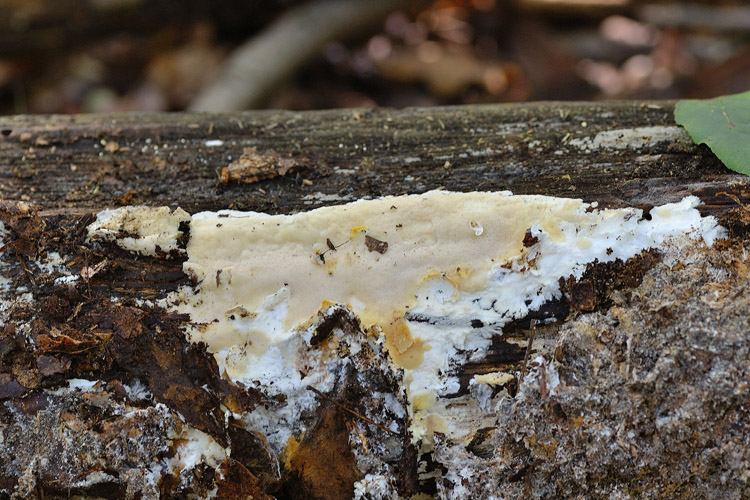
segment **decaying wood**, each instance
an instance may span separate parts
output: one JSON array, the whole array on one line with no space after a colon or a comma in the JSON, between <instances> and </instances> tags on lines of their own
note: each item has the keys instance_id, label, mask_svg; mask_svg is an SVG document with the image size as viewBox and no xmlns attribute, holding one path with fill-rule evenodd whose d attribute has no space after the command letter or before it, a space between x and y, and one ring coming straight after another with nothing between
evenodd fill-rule
<instances>
[{"instance_id":1,"label":"decaying wood","mask_svg":"<svg viewBox=\"0 0 750 500\"><path fill-rule=\"evenodd\" d=\"M395 110L344 110L303 113L271 111L217 115L31 116L0 118L0 210L4 246L0 255L0 452L0 496L47 497L75 494L113 498L204 496L215 487L220 497L348 498L357 493L353 482L374 481L371 470L389 470L392 489L405 497L418 492L452 498L478 498L496 491L507 497L611 496L618 487L635 496L700 498L705 494L749 494L741 472L747 464L747 352L748 216L742 205L750 201L749 181L726 170L706 148L696 146L673 124L671 102L594 104L540 104ZM692 250L676 256L667 249L656 249L624 262L591 265L581 280L562 283L565 297L505 327L484 359L462 367L456 406L472 396L483 402L496 425L477 429L468 446L437 439L433 453L421 457L406 435L407 418L394 419L395 428L384 427L373 394L397 391L397 374L377 368L383 352L360 353L342 374L287 456L276 456L262 435L241 425L233 415L267 404L263 392L229 383L203 346L188 343L180 327L190 318L165 311L156 302L191 281L182 271L183 255L133 255L112 244L86 244L86 228L101 209L123 205L179 206L190 212L230 208L282 214L384 194L416 193L438 188L460 191L497 190L581 198L610 207L634 206L646 209L694 194L702 200L701 212L719 217L730 236L713 250ZM180 476L154 472L155 465L173 459L186 427L201 431L232 452L221 464L202 464ZM356 319L341 311L321 321L309 349L324 349L334 336L340 350L366 335ZM250 149L279 164L276 176L271 164L253 183L220 175ZM473 375L503 370L529 374L505 384L506 404L469 383ZM559 322L535 328L532 359L525 367L526 339L534 323L554 316ZM548 382L553 361L571 391L556 394ZM100 380L99 391L67 391L71 379ZM57 280L56 261L81 278L74 283ZM704 397L708 406L681 410L675 391L696 405ZM621 404L610 404L612 394L624 394ZM291 160L304 167L288 175ZM49 464L62 455L67 467ZM654 371L661 378L638 377ZM735 475L721 480L722 469Z\"/></svg>"},{"instance_id":2,"label":"decaying wood","mask_svg":"<svg viewBox=\"0 0 750 500\"><path fill-rule=\"evenodd\" d=\"M342 110L305 113L274 111L211 115L196 114L162 115L12 117L0 119L0 198L31 201L43 210L90 209L128 204L179 205L189 212L225 208L284 213L371 196L421 192L442 187L453 190L510 190L517 194L541 194L580 198L609 206L648 206L677 200L690 192L700 196L709 211L730 209L734 202L714 193L729 190L748 202L744 177L729 173L706 148L693 146L686 135L654 143L652 127L674 127L671 103L543 104L392 110ZM249 146L261 153L275 151L283 158L307 158L313 167L305 176L276 179L248 186L219 184L221 169L238 159ZM615 147L586 147L599 133L619 130L630 137L636 128L646 128Z\"/></svg>"}]
</instances>

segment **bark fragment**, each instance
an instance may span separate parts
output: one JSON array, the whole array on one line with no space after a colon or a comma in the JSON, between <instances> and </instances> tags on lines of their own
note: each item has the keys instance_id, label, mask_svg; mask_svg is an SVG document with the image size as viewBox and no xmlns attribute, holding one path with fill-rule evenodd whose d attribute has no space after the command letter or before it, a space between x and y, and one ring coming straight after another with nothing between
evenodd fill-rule
<instances>
[{"instance_id":1,"label":"bark fragment","mask_svg":"<svg viewBox=\"0 0 750 500\"><path fill-rule=\"evenodd\" d=\"M305 162L291 158L283 158L276 152L272 150L264 153L258 153L254 147L244 149L240 157L222 169L221 174L221 182L226 183L232 183L249 184L274 178L280 176L299 174L305 167Z\"/></svg>"}]
</instances>

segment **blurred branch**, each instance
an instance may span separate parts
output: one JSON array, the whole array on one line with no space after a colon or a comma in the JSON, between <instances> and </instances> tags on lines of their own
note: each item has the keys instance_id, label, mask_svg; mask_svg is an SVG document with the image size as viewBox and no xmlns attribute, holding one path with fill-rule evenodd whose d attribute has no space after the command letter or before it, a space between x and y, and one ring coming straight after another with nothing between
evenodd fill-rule
<instances>
[{"instance_id":1,"label":"blurred branch","mask_svg":"<svg viewBox=\"0 0 750 500\"><path fill-rule=\"evenodd\" d=\"M275 88L290 77L303 65L318 54L327 43L349 35L356 34L380 22L391 12L400 8L407 8L422 2L422 0L318 0L290 10L265 30L236 49L228 59L219 77L195 99L189 109L196 111L231 111L259 107Z\"/></svg>"},{"instance_id":2,"label":"blurred branch","mask_svg":"<svg viewBox=\"0 0 750 500\"><path fill-rule=\"evenodd\" d=\"M705 30L711 30L721 32L727 32L746 33L750 32L750 7L742 6L706 5L673 3L661 5L645 5L639 8L638 16L643 22L662 27L669 27L682 29Z\"/></svg>"}]
</instances>

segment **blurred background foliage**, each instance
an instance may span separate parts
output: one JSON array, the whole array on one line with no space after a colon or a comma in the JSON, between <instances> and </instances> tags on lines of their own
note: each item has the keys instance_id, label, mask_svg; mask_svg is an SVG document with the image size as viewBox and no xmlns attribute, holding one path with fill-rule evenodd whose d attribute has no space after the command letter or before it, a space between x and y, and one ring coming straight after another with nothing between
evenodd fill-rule
<instances>
[{"instance_id":1,"label":"blurred background foliage","mask_svg":"<svg viewBox=\"0 0 750 500\"><path fill-rule=\"evenodd\" d=\"M662 99L714 96L750 89L750 7L744 2L721 1L547 0L436 0L396 2L396 8L373 15L365 29L353 22L351 30L339 19L336 34L300 62L289 56L290 48L274 41L273 69L294 61L281 80L251 106L297 109L370 106L419 106L535 100ZM242 45L268 36L269 29L290 15L302 20L327 0L308 2L297 0L253 1L235 0L0 0L0 114L141 111L177 111L187 109L210 87L220 83L227 63ZM322 22L307 29L329 30ZM250 79L265 72L256 70L244 77ZM239 101L233 109L247 107Z\"/></svg>"}]
</instances>

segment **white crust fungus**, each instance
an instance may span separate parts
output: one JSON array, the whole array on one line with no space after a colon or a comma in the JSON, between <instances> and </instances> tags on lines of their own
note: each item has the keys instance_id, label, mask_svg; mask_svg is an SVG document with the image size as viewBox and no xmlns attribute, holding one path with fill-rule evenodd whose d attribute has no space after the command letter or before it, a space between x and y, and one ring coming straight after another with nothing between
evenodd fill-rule
<instances>
[{"instance_id":1,"label":"white crust fungus","mask_svg":"<svg viewBox=\"0 0 750 500\"><path fill-rule=\"evenodd\" d=\"M299 342L308 341L318 312L342 303L360 317L363 327L382 339L396 368L403 369L414 440L430 439L434 430L450 434L453 428L438 399L459 389L454 367L485 352L494 333L560 295L559 278L580 277L588 263L625 259L675 238L702 239L709 245L724 233L713 218L699 215L696 196L652 209L647 219L639 209L600 210L580 200L498 193L454 193L435 191L423 194L367 200L290 215L226 211L189 216L180 210L133 208L103 212L90 230L90 237L106 238L120 230L137 235L122 248L147 254L158 243L161 249L174 248L178 222L191 220L185 271L197 280L194 290L183 289L174 308L190 315L194 327L188 333L191 342L205 342L229 378L271 393L285 393L290 415L281 420L290 426L302 406L316 404L306 385L324 387L330 377L324 373L301 376L296 368ZM504 373L477 377L474 383L499 384ZM295 403L294 393L305 399Z\"/></svg>"},{"instance_id":2,"label":"white crust fungus","mask_svg":"<svg viewBox=\"0 0 750 500\"><path fill-rule=\"evenodd\" d=\"M178 239L183 234L179 229L180 223L190 221L190 215L179 207L173 211L166 207L155 208L142 206L129 206L116 209L102 211L97 215L97 220L88 227L88 241L114 241L117 245L126 250L148 256L156 256L160 251L166 254L172 251L179 251Z\"/></svg>"}]
</instances>

